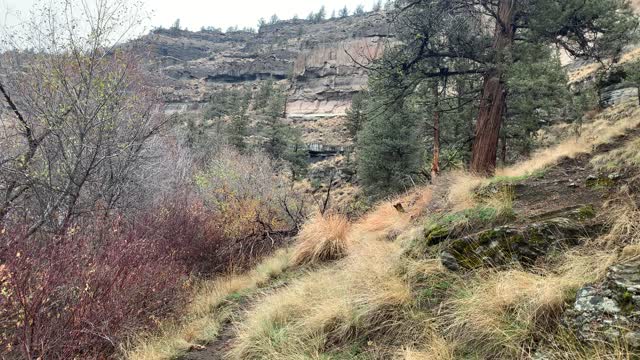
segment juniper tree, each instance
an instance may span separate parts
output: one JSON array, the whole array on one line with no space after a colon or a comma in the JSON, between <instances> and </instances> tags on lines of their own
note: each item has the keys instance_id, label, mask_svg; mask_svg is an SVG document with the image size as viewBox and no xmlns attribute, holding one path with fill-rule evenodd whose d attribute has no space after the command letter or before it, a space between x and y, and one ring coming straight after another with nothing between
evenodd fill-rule
<instances>
[{"instance_id":1,"label":"juniper tree","mask_svg":"<svg viewBox=\"0 0 640 360\"><path fill-rule=\"evenodd\" d=\"M367 92L361 92L354 95L352 99L352 103L350 108L346 112L346 126L350 134L353 138L357 138L357 133L362 129L366 120L366 116L367 100L366 102L368 96Z\"/></svg>"},{"instance_id":2,"label":"juniper tree","mask_svg":"<svg viewBox=\"0 0 640 360\"><path fill-rule=\"evenodd\" d=\"M396 51L379 64L378 69L388 69L390 82L404 78L413 78L410 82L400 81L398 86L404 87L402 96L412 93L423 80L442 77L444 71L449 78L462 76L481 79L482 83L477 110L471 164L471 171L481 174L490 174L495 170L497 149L508 97L506 74L509 68L522 59L517 45L524 43L548 46L555 45L576 58L601 58L618 55L622 48L634 38L633 32L637 25L637 19L625 0L504 0L488 1L462 0L406 0L397 2L398 13L393 17L398 38ZM465 67L459 67L460 60L464 60Z\"/></svg>"},{"instance_id":3,"label":"juniper tree","mask_svg":"<svg viewBox=\"0 0 640 360\"><path fill-rule=\"evenodd\" d=\"M264 113L266 117L262 125L262 135L265 139L263 145L263 149L272 159L285 162L291 172L294 179L298 178L306 173L308 154L307 148L302 141L299 132L284 122L283 115L285 111L286 98L282 90L277 88L272 88L268 103Z\"/></svg>"},{"instance_id":4,"label":"juniper tree","mask_svg":"<svg viewBox=\"0 0 640 360\"><path fill-rule=\"evenodd\" d=\"M415 117L410 114L404 106L396 104L394 108L389 111L375 111L375 100L373 100L372 111L369 119L364 125L363 129L359 132L357 145L358 153L357 171L365 192L375 198L403 191L412 185L413 179L420 171L421 155L417 139L417 129Z\"/></svg>"}]
</instances>

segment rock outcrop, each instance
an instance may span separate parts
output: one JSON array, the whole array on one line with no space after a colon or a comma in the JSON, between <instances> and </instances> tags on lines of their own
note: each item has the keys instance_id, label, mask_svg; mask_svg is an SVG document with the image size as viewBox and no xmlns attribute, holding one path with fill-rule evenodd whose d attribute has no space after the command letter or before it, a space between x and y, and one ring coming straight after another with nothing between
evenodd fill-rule
<instances>
[{"instance_id":1,"label":"rock outcrop","mask_svg":"<svg viewBox=\"0 0 640 360\"><path fill-rule=\"evenodd\" d=\"M225 33L215 30L203 30L198 32L170 29L157 30L139 40L149 49L149 60L163 73L167 87L167 110L172 111L198 111L216 88L252 83L269 78L283 81L289 91L288 112L290 117L307 118L343 115L350 102L351 96L367 86L367 73L359 64L365 64L381 56L385 39L389 36L387 22L383 11L363 15L315 22L304 20L290 20L262 26L258 32L238 31Z\"/></svg>"},{"instance_id":2,"label":"rock outcrop","mask_svg":"<svg viewBox=\"0 0 640 360\"><path fill-rule=\"evenodd\" d=\"M640 349L640 260L636 260L611 266L606 278L603 282L584 287L577 292L576 299L571 309L566 312L563 320L566 325L575 332L579 339L583 341L605 341L611 343L623 343L630 348Z\"/></svg>"},{"instance_id":3,"label":"rock outcrop","mask_svg":"<svg viewBox=\"0 0 640 360\"><path fill-rule=\"evenodd\" d=\"M568 212L565 216L548 219L523 226L508 225L489 229L457 239L447 240L441 246L442 250L440 256L443 266L453 271L476 268L482 266L496 266L505 265L512 262L517 262L525 266L532 266L537 259L543 257L553 249L560 250L577 245L584 236L598 234L603 231L603 225L589 221L593 210L587 206ZM436 242L437 234L428 234L426 238Z\"/></svg>"}]
</instances>

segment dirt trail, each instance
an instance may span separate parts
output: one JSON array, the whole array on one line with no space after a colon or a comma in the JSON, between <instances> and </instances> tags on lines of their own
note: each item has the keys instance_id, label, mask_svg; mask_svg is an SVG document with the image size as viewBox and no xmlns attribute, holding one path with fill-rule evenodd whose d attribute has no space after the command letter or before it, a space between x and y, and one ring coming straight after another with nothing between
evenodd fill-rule
<instances>
[{"instance_id":1,"label":"dirt trail","mask_svg":"<svg viewBox=\"0 0 640 360\"><path fill-rule=\"evenodd\" d=\"M605 153L625 145L629 141L640 136L640 128L636 128L604 145L597 148L590 154L584 154L573 159L569 158L563 159L557 164L549 168L540 176L535 176L513 184L515 193L514 209L518 218L527 221L572 208L588 205L593 206L597 211L601 208L604 201L623 183L637 175L624 171L613 173L598 173L589 162L594 156ZM226 359L232 346L236 335L235 325L243 321L246 311L270 294L287 285L290 281L283 281L272 285L256 294L247 297L237 302L233 313L223 325L218 337L200 350L194 350L182 356L180 360L219 360ZM431 212L440 212L446 210L446 198L448 190L448 179L445 174L432 187L433 197L427 208ZM610 179L609 175L615 175L612 183L605 181L603 185L598 183L598 179Z\"/></svg>"},{"instance_id":2,"label":"dirt trail","mask_svg":"<svg viewBox=\"0 0 640 360\"><path fill-rule=\"evenodd\" d=\"M640 136L640 128L636 128L624 135L613 139L610 143L599 146L590 154L584 154L572 159L566 158L546 170L542 176L535 176L514 184L515 195L514 208L518 218L530 220L535 218L548 216L555 213L561 213L573 208L591 205L598 212L605 200L618 190L619 186L635 175L626 169L604 172L597 171L590 162L594 156L606 153L623 146L628 142Z\"/></svg>"}]
</instances>

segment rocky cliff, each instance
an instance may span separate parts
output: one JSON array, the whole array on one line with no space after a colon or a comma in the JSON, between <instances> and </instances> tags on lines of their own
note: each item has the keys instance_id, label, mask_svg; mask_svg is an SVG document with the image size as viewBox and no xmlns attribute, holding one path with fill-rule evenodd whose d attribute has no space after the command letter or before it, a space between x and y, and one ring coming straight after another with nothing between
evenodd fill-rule
<instances>
[{"instance_id":1,"label":"rocky cliff","mask_svg":"<svg viewBox=\"0 0 640 360\"><path fill-rule=\"evenodd\" d=\"M215 30L194 32L182 30L159 29L139 40L149 47L149 60L158 67L165 80L166 90L167 111L198 111L208 101L211 94L216 88L250 84L269 78L280 80L289 90L288 107L289 117L298 118L329 117L344 114L353 93L360 91L367 83L367 72L356 63L365 63L381 55L384 41L389 36L385 17L382 12L315 22L303 20L280 21L276 24L262 26L257 33L239 31L223 33Z\"/></svg>"}]
</instances>

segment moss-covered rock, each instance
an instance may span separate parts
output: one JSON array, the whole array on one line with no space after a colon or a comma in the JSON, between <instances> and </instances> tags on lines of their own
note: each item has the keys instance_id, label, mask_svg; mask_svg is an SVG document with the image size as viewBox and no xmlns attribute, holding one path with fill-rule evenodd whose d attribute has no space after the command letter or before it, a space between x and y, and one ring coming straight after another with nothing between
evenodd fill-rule
<instances>
[{"instance_id":1,"label":"moss-covered rock","mask_svg":"<svg viewBox=\"0 0 640 360\"><path fill-rule=\"evenodd\" d=\"M592 176L594 177L589 177L586 181L586 186L590 188L601 189L611 188L611 187L615 186L616 181L612 178L604 176Z\"/></svg>"},{"instance_id":2,"label":"moss-covered rock","mask_svg":"<svg viewBox=\"0 0 640 360\"><path fill-rule=\"evenodd\" d=\"M560 217L522 226L503 226L487 230L468 236L450 241L443 246L441 256L444 265L451 270L463 269L471 269L487 265L496 266L516 261L526 266L531 265L540 257L548 253L551 249L576 245L585 235L598 233L602 232L602 226L584 223L570 218Z\"/></svg>"}]
</instances>

